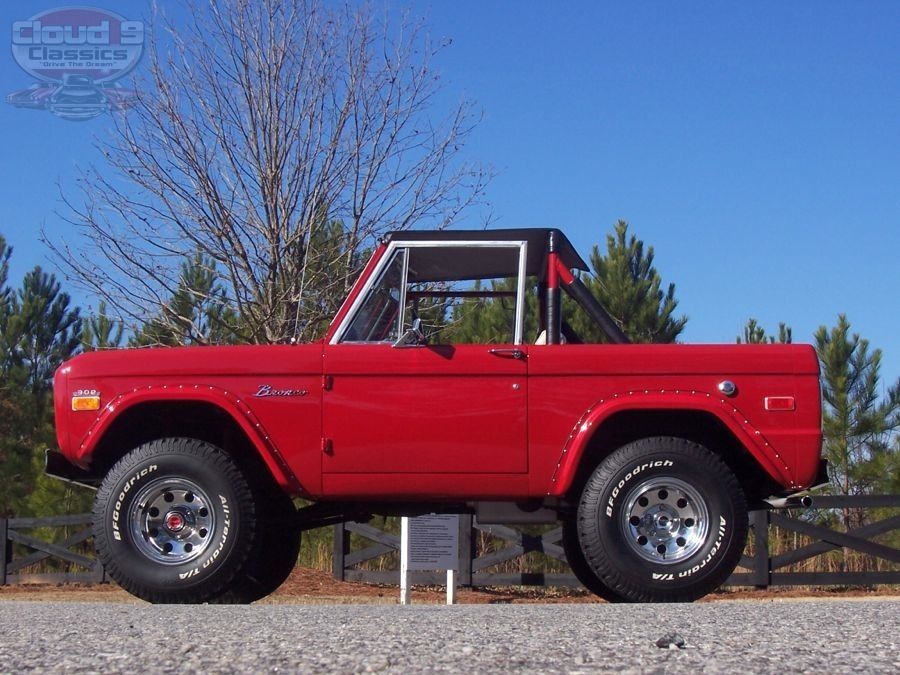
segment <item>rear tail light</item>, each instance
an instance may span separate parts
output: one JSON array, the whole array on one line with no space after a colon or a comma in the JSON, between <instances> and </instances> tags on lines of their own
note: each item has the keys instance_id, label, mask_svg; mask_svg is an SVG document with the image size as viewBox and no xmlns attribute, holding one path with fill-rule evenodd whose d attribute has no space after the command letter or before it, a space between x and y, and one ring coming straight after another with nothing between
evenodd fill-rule
<instances>
[{"instance_id":1,"label":"rear tail light","mask_svg":"<svg viewBox=\"0 0 900 675\"><path fill-rule=\"evenodd\" d=\"M791 411L795 410L795 398L792 396L777 396L775 397L765 397L764 402L765 411Z\"/></svg>"}]
</instances>

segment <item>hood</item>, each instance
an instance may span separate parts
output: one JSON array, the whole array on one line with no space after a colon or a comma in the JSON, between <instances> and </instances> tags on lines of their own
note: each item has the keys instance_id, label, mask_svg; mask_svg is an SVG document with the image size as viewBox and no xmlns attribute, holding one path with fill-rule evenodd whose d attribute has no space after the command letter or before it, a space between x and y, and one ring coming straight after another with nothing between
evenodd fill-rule
<instances>
[{"instance_id":1,"label":"hood","mask_svg":"<svg viewBox=\"0 0 900 675\"><path fill-rule=\"evenodd\" d=\"M67 361L62 367L70 377L138 377L150 375L155 377L231 375L263 375L312 372L319 373L322 367L322 343L296 345L260 345L201 347L174 347L136 348L87 352Z\"/></svg>"}]
</instances>

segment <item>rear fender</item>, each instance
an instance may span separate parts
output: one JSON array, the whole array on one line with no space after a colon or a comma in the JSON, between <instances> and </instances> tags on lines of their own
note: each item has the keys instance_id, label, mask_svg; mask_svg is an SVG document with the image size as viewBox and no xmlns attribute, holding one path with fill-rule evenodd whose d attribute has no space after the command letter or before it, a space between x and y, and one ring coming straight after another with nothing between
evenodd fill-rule
<instances>
[{"instance_id":1,"label":"rear fender","mask_svg":"<svg viewBox=\"0 0 900 675\"><path fill-rule=\"evenodd\" d=\"M733 403L717 394L699 391L626 391L598 401L585 412L573 429L561 453L552 480L549 495L562 497L570 488L576 476L580 464L594 435L607 419L620 412L640 410L680 410L705 412L711 414L721 421L725 426L758 462L760 466L772 479L785 486L797 487L796 477L778 451Z\"/></svg>"},{"instance_id":2,"label":"rear fender","mask_svg":"<svg viewBox=\"0 0 900 675\"><path fill-rule=\"evenodd\" d=\"M110 401L101 411L82 439L76 451L77 463L86 469L99 443L114 422L125 412L139 405L148 403L197 402L212 404L230 416L241 429L262 458L277 483L293 493L302 491L301 485L251 409L239 396L222 388L206 385L163 385L141 387L120 395Z\"/></svg>"}]
</instances>

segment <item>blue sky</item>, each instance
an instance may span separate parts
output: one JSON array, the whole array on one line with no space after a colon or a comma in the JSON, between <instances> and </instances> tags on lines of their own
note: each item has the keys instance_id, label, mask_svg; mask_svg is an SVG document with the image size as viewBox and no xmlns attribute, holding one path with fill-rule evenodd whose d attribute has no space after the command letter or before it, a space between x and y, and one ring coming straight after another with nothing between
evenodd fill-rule
<instances>
[{"instance_id":1,"label":"blue sky","mask_svg":"<svg viewBox=\"0 0 900 675\"><path fill-rule=\"evenodd\" d=\"M457 2L411 3L413 14L426 16L431 37L453 39L438 59L449 102L463 96L476 100L485 117L467 149L468 156L492 164L498 173L487 194L498 226L560 226L585 255L623 217L639 237L655 248L657 266L665 281L675 281L681 310L691 317L684 335L688 342L732 342L751 315L772 331L780 320L793 326L795 341L810 341L818 325L833 325L839 312L847 313L855 329L884 351L883 376L893 382L900 374L900 264L900 2L617 3ZM74 188L74 167L98 161L90 139L108 132L109 119L74 123L0 103L0 132L3 138L0 230L15 247L13 282L35 263L49 264L35 233L43 223L51 233L63 234L57 184ZM54 5L49 2L19 2L0 5L0 22L9 45L11 23ZM29 78L3 49L0 89L4 94L29 85ZM118 2L109 6L130 19L147 13L144 2ZM477 227L480 215L473 213L468 225ZM176 3L160 3L177 14Z\"/></svg>"}]
</instances>

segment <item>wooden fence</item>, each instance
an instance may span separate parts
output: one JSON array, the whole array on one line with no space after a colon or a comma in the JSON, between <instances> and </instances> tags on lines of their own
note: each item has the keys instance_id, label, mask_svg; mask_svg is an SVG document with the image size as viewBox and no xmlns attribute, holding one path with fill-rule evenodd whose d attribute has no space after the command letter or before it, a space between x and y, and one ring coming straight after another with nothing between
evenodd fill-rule
<instances>
[{"instance_id":1,"label":"wooden fence","mask_svg":"<svg viewBox=\"0 0 900 675\"><path fill-rule=\"evenodd\" d=\"M807 508L787 507L751 512L752 544L728 584L761 587L799 585L859 585L900 584L900 549L872 540L900 529L900 495L815 497ZM91 538L90 513L48 518L0 518L0 585L28 582L105 582L102 566L82 546ZM472 515L460 515L459 585L468 586L530 585L535 586L579 586L578 581L569 572L497 571L497 567L536 552L551 560L554 566L564 571L566 560L561 543L562 531L559 527L535 535L510 526L478 524ZM399 551L400 537L366 523L348 522L334 526L333 574L340 580L399 585L399 570L383 563L378 570L362 568ZM847 509L884 510L885 517L845 533L812 522L807 516L810 509ZM865 555L884 569L873 570L799 571L787 569L825 554L842 550ZM772 552L773 533L776 529L798 535L799 546L786 551ZM62 527L70 529L59 543L50 543L25 531ZM437 572L413 572L411 582L417 584L443 584L446 576ZM489 550L476 551L479 536L502 544ZM47 568L51 566L65 571L34 570L35 566Z\"/></svg>"},{"instance_id":2,"label":"wooden fence","mask_svg":"<svg viewBox=\"0 0 900 675\"><path fill-rule=\"evenodd\" d=\"M873 541L875 537L900 529L900 495L879 496L826 496L813 498L811 505L799 509L796 505L750 512L752 542L727 584L759 587L801 585L861 585L900 584L900 549ZM538 552L550 559L565 563L566 559L561 543L562 529L557 527L541 534L530 534L509 526L479 524L470 516L462 515L460 519L460 551L458 584L465 586L500 586L507 585L580 586L573 574L565 573L490 571L503 563L514 561L531 552ZM399 569L364 569L361 565L398 551L400 546L399 536L364 523L348 522L334 526L333 574L337 579L386 584L399 584ZM812 509L877 509L893 510L894 514L846 533L816 524L803 517ZM862 571L847 570L829 571L793 571L786 568L830 552L841 549L867 555L889 569ZM799 534L803 544L789 551L770 555L773 529ZM417 584L443 584L444 574L436 572L413 572L410 581ZM500 548L483 552L476 551L475 543L479 532L503 543ZM787 510L798 511L800 515L784 515ZM356 535L357 549L352 547Z\"/></svg>"},{"instance_id":3,"label":"wooden fence","mask_svg":"<svg viewBox=\"0 0 900 675\"><path fill-rule=\"evenodd\" d=\"M752 555L743 557L739 565L749 571L745 573L735 572L727 583L734 585L753 585L758 587L804 585L863 585L900 584L900 549L872 541L874 537L900 529L900 514L895 513L900 504L900 495L870 496L832 496L814 497L810 509L882 509L894 511L893 515L846 532L837 531L805 520L801 517L790 517L780 513L783 509L751 512L751 525L756 543ZM888 564L893 569L860 571L848 570L799 572L784 569L827 553L841 549L857 552ZM770 535L773 528L802 535L809 541L800 547L775 555L770 555Z\"/></svg>"},{"instance_id":4,"label":"wooden fence","mask_svg":"<svg viewBox=\"0 0 900 675\"><path fill-rule=\"evenodd\" d=\"M72 549L81 546L92 537L90 513L46 518L0 518L0 553L0 585L34 582L76 582L95 583L105 581L104 572L99 560ZM33 535L22 532L40 528L73 528L73 533L66 532L64 538L57 543L50 543ZM48 567L48 563L66 571L26 571L35 566Z\"/></svg>"}]
</instances>

